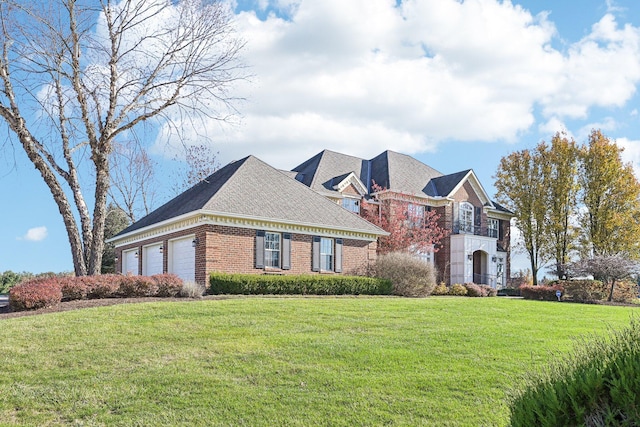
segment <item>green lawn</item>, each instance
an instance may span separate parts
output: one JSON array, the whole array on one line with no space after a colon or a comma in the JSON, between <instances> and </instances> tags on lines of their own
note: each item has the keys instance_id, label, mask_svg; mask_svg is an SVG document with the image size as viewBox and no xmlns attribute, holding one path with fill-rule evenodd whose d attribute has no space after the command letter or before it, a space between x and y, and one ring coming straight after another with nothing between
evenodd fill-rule
<instances>
[{"instance_id":1,"label":"green lawn","mask_svg":"<svg viewBox=\"0 0 640 427\"><path fill-rule=\"evenodd\" d=\"M487 426L506 425L508 413L505 398L507 390L517 385L523 370L543 365L551 354L568 350L576 337L626 326L635 308L538 302L498 298L445 298L411 299L359 298L244 298L195 302L122 305L5 320L0 320L0 425L233 425L237 426L310 425L452 425Z\"/></svg>"}]
</instances>

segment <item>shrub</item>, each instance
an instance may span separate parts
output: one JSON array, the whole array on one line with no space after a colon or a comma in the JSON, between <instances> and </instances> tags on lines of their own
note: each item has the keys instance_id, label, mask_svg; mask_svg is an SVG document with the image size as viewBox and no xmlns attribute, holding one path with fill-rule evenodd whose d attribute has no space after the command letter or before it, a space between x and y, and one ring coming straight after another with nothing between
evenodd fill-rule
<instances>
[{"instance_id":1,"label":"shrub","mask_svg":"<svg viewBox=\"0 0 640 427\"><path fill-rule=\"evenodd\" d=\"M158 288L157 283L154 279L148 276L130 275L118 277L118 291L117 289L118 296L129 298L134 297L148 297L157 295Z\"/></svg>"},{"instance_id":2,"label":"shrub","mask_svg":"<svg viewBox=\"0 0 640 427\"><path fill-rule=\"evenodd\" d=\"M118 297L119 279L124 276L113 275L88 276L79 278L78 279L83 281L87 287L87 298L91 299L112 298Z\"/></svg>"},{"instance_id":3,"label":"shrub","mask_svg":"<svg viewBox=\"0 0 640 427\"><path fill-rule=\"evenodd\" d=\"M467 290L464 285L460 284L454 284L450 287L449 292L450 295L459 296L466 296L467 294Z\"/></svg>"},{"instance_id":4,"label":"shrub","mask_svg":"<svg viewBox=\"0 0 640 427\"><path fill-rule=\"evenodd\" d=\"M375 277L390 280L393 285L393 293L397 295L413 297L424 297L431 294L436 284L436 278L435 269L432 264L425 262L409 253L401 252L392 252L387 254L381 255L377 258L375 266Z\"/></svg>"},{"instance_id":5,"label":"shrub","mask_svg":"<svg viewBox=\"0 0 640 427\"><path fill-rule=\"evenodd\" d=\"M47 307L55 305L61 302L62 298L62 294L61 287L56 279L51 279L45 278L43 279L35 279L31 281L25 282L19 285L12 287L9 293L9 305L13 311L20 311L29 310Z\"/></svg>"},{"instance_id":6,"label":"shrub","mask_svg":"<svg viewBox=\"0 0 640 427\"><path fill-rule=\"evenodd\" d=\"M550 284L560 286L564 289L563 299L568 299L577 302L592 302L605 300L608 295L606 287L602 282L593 280L564 280L560 281L555 281Z\"/></svg>"},{"instance_id":7,"label":"shrub","mask_svg":"<svg viewBox=\"0 0 640 427\"><path fill-rule=\"evenodd\" d=\"M347 294L388 295L392 293L392 286L390 281L376 278L355 276L323 275L299 275L237 274L211 273L209 293L214 294L291 294L342 295Z\"/></svg>"},{"instance_id":8,"label":"shrub","mask_svg":"<svg viewBox=\"0 0 640 427\"><path fill-rule=\"evenodd\" d=\"M482 289L477 285L473 283L465 283L463 286L466 288L467 292L466 296L473 297L481 297L485 296Z\"/></svg>"},{"instance_id":9,"label":"shrub","mask_svg":"<svg viewBox=\"0 0 640 427\"><path fill-rule=\"evenodd\" d=\"M449 289L448 288L444 283L441 283L434 287L434 289L432 291L431 295L446 295L449 293Z\"/></svg>"},{"instance_id":10,"label":"shrub","mask_svg":"<svg viewBox=\"0 0 640 427\"><path fill-rule=\"evenodd\" d=\"M616 283L614 289L613 297L613 301L620 302L630 302L636 300L638 297L638 287L637 283L630 281L622 281ZM608 292L607 295L608 298Z\"/></svg>"},{"instance_id":11,"label":"shrub","mask_svg":"<svg viewBox=\"0 0 640 427\"><path fill-rule=\"evenodd\" d=\"M58 283L60 284L62 293L62 300L64 301L79 300L87 298L88 290L87 282L85 277L77 278L79 277L66 277L58 279Z\"/></svg>"},{"instance_id":12,"label":"shrub","mask_svg":"<svg viewBox=\"0 0 640 427\"><path fill-rule=\"evenodd\" d=\"M482 296L489 297L493 297L497 296L497 290L488 285L479 285L479 286L483 292L484 295Z\"/></svg>"},{"instance_id":13,"label":"shrub","mask_svg":"<svg viewBox=\"0 0 640 427\"><path fill-rule=\"evenodd\" d=\"M160 274L151 276L152 279L156 282L157 290L157 296L162 297L175 297L179 295L182 289L183 285L183 281L177 275L171 274Z\"/></svg>"},{"instance_id":14,"label":"shrub","mask_svg":"<svg viewBox=\"0 0 640 427\"><path fill-rule=\"evenodd\" d=\"M188 281L184 282L180 291L180 297L197 298L201 298L205 291L205 286L201 285L194 281Z\"/></svg>"},{"instance_id":15,"label":"shrub","mask_svg":"<svg viewBox=\"0 0 640 427\"><path fill-rule=\"evenodd\" d=\"M599 426L640 426L640 411L638 395L640 388L640 320L632 319L630 326L620 331L614 331L607 337L597 337L584 341L577 345L569 356L562 360L553 361L542 371L530 374L526 380L526 387L522 390L514 393L510 401L511 426L561 426L576 425Z\"/></svg>"},{"instance_id":16,"label":"shrub","mask_svg":"<svg viewBox=\"0 0 640 427\"><path fill-rule=\"evenodd\" d=\"M520 286L520 290L521 296L525 299L539 300L550 301L557 301L556 291L560 290L564 296L564 289L561 285L547 286L540 286L542 285L534 286L527 285L525 286Z\"/></svg>"}]
</instances>

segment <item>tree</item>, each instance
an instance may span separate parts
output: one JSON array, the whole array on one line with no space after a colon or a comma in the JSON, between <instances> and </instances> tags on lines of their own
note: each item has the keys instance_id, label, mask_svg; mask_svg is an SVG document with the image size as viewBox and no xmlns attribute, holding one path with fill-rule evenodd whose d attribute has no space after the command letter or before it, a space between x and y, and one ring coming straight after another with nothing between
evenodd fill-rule
<instances>
[{"instance_id":1,"label":"tree","mask_svg":"<svg viewBox=\"0 0 640 427\"><path fill-rule=\"evenodd\" d=\"M513 153L501 159L500 164L495 176L498 202L515 213L516 226L521 230L524 247L530 261L533 284L537 286L537 276L539 269L548 261L548 240L545 232L547 188L545 186L545 167L541 151L546 150L546 146L542 143L534 152L527 149Z\"/></svg>"},{"instance_id":2,"label":"tree","mask_svg":"<svg viewBox=\"0 0 640 427\"><path fill-rule=\"evenodd\" d=\"M448 231L438 226L439 215L434 211L425 210L424 206L410 203L405 196L396 194L391 198L386 189L374 183L372 187L374 195L373 202L363 201L361 205L362 216L370 222L390 233L389 235L380 237L378 241L378 254L386 254L392 252L408 252L416 254L434 252L438 250L437 246L442 239L447 236Z\"/></svg>"},{"instance_id":3,"label":"tree","mask_svg":"<svg viewBox=\"0 0 640 427\"><path fill-rule=\"evenodd\" d=\"M114 236L131 224L130 219L126 212L111 202L107 207L107 210L105 224L104 239L106 240ZM114 244L105 242L102 259L101 270L101 274L116 273L115 265L116 263L115 259L116 255Z\"/></svg>"},{"instance_id":4,"label":"tree","mask_svg":"<svg viewBox=\"0 0 640 427\"><path fill-rule=\"evenodd\" d=\"M601 281L609 286L609 292L608 301L612 301L616 282L640 273L640 269L637 262L620 255L596 255L595 257L583 259L577 262L569 264L567 268L572 275L577 276L582 276L591 275L597 280Z\"/></svg>"},{"instance_id":5,"label":"tree","mask_svg":"<svg viewBox=\"0 0 640 427\"><path fill-rule=\"evenodd\" d=\"M36 2L24 0L8 0L0 3L0 85L0 116L13 138L22 148L50 191L65 224L76 276L100 273L103 250L107 197L111 183L110 167L115 143L129 140L144 122L153 127L172 123L179 130L185 118L211 117L223 120L232 112L229 90L233 82L243 77L238 58L244 43L235 35L231 22L232 15L226 2L211 0L103 0L99 1L55 0ZM85 196L85 191L93 192L89 201Z\"/></svg>"},{"instance_id":6,"label":"tree","mask_svg":"<svg viewBox=\"0 0 640 427\"><path fill-rule=\"evenodd\" d=\"M543 186L547 189L544 203L547 208L545 226L550 256L554 261L555 272L553 272L559 279L566 276L565 266L569 261L569 254L575 247L575 242L577 233L573 224L577 215L577 198L578 186L577 175L579 163L579 151L574 139L569 140L565 134L559 132L552 138L550 147L544 144L540 145L538 150L543 158Z\"/></svg>"},{"instance_id":7,"label":"tree","mask_svg":"<svg viewBox=\"0 0 640 427\"><path fill-rule=\"evenodd\" d=\"M597 256L613 256L621 253L633 257L638 257L640 237L640 186L630 164L623 164L620 154L622 150L598 130L593 130L589 137L588 145L582 149L580 174L581 198L586 211L582 219L584 234L593 254Z\"/></svg>"},{"instance_id":8,"label":"tree","mask_svg":"<svg viewBox=\"0 0 640 427\"><path fill-rule=\"evenodd\" d=\"M187 189L204 180L220 168L220 165L217 159L219 153L214 151L210 145L206 144L201 144L197 145L191 145L185 146L184 155L184 167L179 170L174 190L176 194L180 194ZM180 161L183 159L175 159Z\"/></svg>"}]
</instances>

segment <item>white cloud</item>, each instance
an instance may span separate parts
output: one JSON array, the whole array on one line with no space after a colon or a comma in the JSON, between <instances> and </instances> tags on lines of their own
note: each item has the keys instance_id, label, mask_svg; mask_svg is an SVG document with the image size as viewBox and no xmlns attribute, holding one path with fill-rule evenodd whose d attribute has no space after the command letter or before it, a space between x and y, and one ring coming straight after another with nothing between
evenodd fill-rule
<instances>
[{"instance_id":1,"label":"white cloud","mask_svg":"<svg viewBox=\"0 0 640 427\"><path fill-rule=\"evenodd\" d=\"M433 149L436 144L448 141L515 141L534 126L547 134L568 119L588 119L589 111L595 107L620 107L632 97L640 80L640 30L630 25L620 26L613 15L606 14L583 39L567 46L564 52L552 48L552 41L559 35L547 12L536 15L516 4L494 0L445 1L441 0L404 1L399 6L395 0L333 0L313 1L276 0L269 5L276 10L287 10L286 18L272 13L261 21L252 10L239 13L236 18L239 30L248 43L245 58L256 78L237 89L248 101L239 108L243 114L242 125L222 129L217 122L208 121L198 129L199 134L206 132L221 153L222 161L253 154L282 167L288 167L323 148L332 148L347 153L365 156L377 154L381 148L415 154ZM536 125L536 113L541 113L546 123Z\"/></svg>"},{"instance_id":2,"label":"white cloud","mask_svg":"<svg viewBox=\"0 0 640 427\"><path fill-rule=\"evenodd\" d=\"M628 162L632 164L636 177L636 178L640 180L640 141L634 140L630 140L626 138L620 138L616 140L616 144L624 149L621 155L622 159L626 164Z\"/></svg>"},{"instance_id":3,"label":"white cloud","mask_svg":"<svg viewBox=\"0 0 640 427\"><path fill-rule=\"evenodd\" d=\"M25 235L18 238L18 240L37 241L42 241L47 237L48 233L47 227L43 226L39 226L41 227L36 227L29 229Z\"/></svg>"}]
</instances>

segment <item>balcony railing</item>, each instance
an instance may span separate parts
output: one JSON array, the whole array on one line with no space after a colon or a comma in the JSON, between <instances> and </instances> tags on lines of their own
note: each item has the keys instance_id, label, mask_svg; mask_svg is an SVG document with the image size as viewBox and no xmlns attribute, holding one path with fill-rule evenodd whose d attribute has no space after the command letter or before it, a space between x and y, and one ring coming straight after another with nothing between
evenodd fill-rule
<instances>
[{"instance_id":1,"label":"balcony railing","mask_svg":"<svg viewBox=\"0 0 640 427\"><path fill-rule=\"evenodd\" d=\"M498 230L485 227L477 226L468 226L468 224L463 224L459 221L455 221L453 225L452 234L471 234L481 236L494 238L498 238Z\"/></svg>"}]
</instances>

